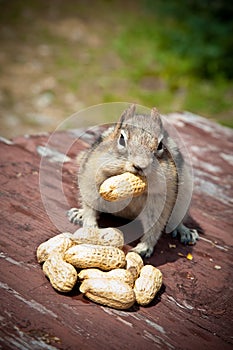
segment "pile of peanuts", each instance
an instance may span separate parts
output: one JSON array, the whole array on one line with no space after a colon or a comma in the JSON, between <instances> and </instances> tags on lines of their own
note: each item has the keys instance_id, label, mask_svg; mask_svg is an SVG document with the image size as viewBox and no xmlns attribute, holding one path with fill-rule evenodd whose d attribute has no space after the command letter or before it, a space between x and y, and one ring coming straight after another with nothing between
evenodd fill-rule
<instances>
[{"instance_id":1,"label":"pile of peanuts","mask_svg":"<svg viewBox=\"0 0 233 350\"><path fill-rule=\"evenodd\" d=\"M118 309L128 309L136 302L140 305L146 306L152 301L162 285L162 275L160 270L151 265L144 265L141 256L134 252L128 252L126 255L122 249L124 244L124 237L120 230L113 228L80 228L74 234L68 233L63 233L56 236L41 244L37 250L37 258L39 263L43 263L43 271L48 278L55 289L60 292L70 292L79 281L80 285L79 290L88 298L97 303ZM99 190L100 195L107 201L118 201L130 197L138 196L145 192L147 187L146 179L141 176L137 176L131 173L127 172L125 173L111 177L104 181Z\"/></svg>"},{"instance_id":2,"label":"pile of peanuts","mask_svg":"<svg viewBox=\"0 0 233 350\"><path fill-rule=\"evenodd\" d=\"M152 301L162 285L162 275L160 270L151 265L144 265L141 256L134 252L128 252L126 255L122 249L124 244L124 238L122 232L115 228L80 228L74 234L68 233L62 233L55 236L40 245L37 249L37 258L38 262L43 264L43 271L50 281L53 288L60 292L70 292L78 282L80 285L79 290L89 299L97 303L118 309L128 309L136 302L140 305L147 305Z\"/></svg>"}]
</instances>

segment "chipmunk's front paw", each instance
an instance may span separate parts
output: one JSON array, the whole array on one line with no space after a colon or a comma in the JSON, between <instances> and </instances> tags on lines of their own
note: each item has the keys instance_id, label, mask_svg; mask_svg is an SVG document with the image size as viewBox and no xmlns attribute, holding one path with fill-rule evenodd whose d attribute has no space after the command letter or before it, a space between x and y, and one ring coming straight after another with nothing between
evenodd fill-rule
<instances>
[{"instance_id":1,"label":"chipmunk's front paw","mask_svg":"<svg viewBox=\"0 0 233 350\"><path fill-rule=\"evenodd\" d=\"M142 242L138 243L136 247L131 249L131 251L135 252L139 254L143 257L149 258L153 253L154 248L146 242Z\"/></svg>"},{"instance_id":2,"label":"chipmunk's front paw","mask_svg":"<svg viewBox=\"0 0 233 350\"><path fill-rule=\"evenodd\" d=\"M83 222L83 209L73 208L71 208L71 209L67 211L67 215L70 222L76 225L81 225Z\"/></svg>"},{"instance_id":3,"label":"chipmunk's front paw","mask_svg":"<svg viewBox=\"0 0 233 350\"><path fill-rule=\"evenodd\" d=\"M180 239L181 243L192 245L194 245L199 238L199 236L197 230L188 228L182 224L181 224L173 231L172 236L175 237L176 237L178 233L180 235Z\"/></svg>"}]
</instances>

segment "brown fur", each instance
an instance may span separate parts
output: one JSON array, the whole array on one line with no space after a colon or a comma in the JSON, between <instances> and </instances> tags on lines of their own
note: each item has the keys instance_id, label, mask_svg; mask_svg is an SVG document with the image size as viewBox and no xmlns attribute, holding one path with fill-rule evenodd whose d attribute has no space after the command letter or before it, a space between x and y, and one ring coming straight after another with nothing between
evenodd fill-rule
<instances>
[{"instance_id":1,"label":"brown fur","mask_svg":"<svg viewBox=\"0 0 233 350\"><path fill-rule=\"evenodd\" d=\"M149 257L153 252L154 247L162 232L165 228L175 206L179 187L178 181L184 182L183 175L184 162L182 157L176 146L163 127L161 119L157 109L153 108L150 115L141 115L135 114L135 106L131 105L122 115L114 128L109 130L105 135L97 141L89 151L87 151L82 159L78 176L78 183L80 191L82 203L82 208L76 216L70 219L74 222L82 219L83 226L97 226L98 212L110 212L115 215L130 219L138 218L141 219L144 233L139 244L133 250L142 255ZM126 200L118 202L108 202L101 198L99 194L99 188L103 181L112 176L121 174L128 171L137 174L143 174L147 176L148 188L147 192L142 195L131 200ZM177 223L179 234L182 228L179 221ZM192 237L191 231L188 231Z\"/></svg>"}]
</instances>

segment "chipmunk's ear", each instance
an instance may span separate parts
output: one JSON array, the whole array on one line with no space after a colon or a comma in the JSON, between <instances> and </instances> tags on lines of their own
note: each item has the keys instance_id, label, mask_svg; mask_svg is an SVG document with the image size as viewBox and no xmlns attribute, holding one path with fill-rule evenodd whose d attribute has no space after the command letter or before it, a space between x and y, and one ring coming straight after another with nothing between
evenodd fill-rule
<instances>
[{"instance_id":1,"label":"chipmunk's ear","mask_svg":"<svg viewBox=\"0 0 233 350\"><path fill-rule=\"evenodd\" d=\"M155 120L155 121L158 125L159 129L163 130L162 129L162 126L163 128L161 117L157 108L153 107L155 108L152 108L151 113L151 118Z\"/></svg>"},{"instance_id":2,"label":"chipmunk's ear","mask_svg":"<svg viewBox=\"0 0 233 350\"><path fill-rule=\"evenodd\" d=\"M133 104L129 106L122 114L119 120L118 124L118 128L122 128L121 127L123 123L124 122L129 119L132 118L135 113L136 107L136 106L137 105Z\"/></svg>"},{"instance_id":3,"label":"chipmunk's ear","mask_svg":"<svg viewBox=\"0 0 233 350\"><path fill-rule=\"evenodd\" d=\"M155 119L161 119L160 116L158 109L155 107L153 107L151 111L151 117Z\"/></svg>"},{"instance_id":4,"label":"chipmunk's ear","mask_svg":"<svg viewBox=\"0 0 233 350\"><path fill-rule=\"evenodd\" d=\"M119 119L120 120L116 123L115 132L114 130L114 135L117 135L120 131L122 127L122 124L129 119L133 117L136 109L136 105L134 104L132 104L125 110L124 111Z\"/></svg>"}]
</instances>

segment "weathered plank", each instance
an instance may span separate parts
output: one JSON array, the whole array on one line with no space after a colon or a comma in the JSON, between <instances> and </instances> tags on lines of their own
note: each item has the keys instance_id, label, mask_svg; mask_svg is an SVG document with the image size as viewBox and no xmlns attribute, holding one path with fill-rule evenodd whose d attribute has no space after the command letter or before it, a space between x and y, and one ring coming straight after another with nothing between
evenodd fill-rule
<instances>
[{"instance_id":1,"label":"weathered plank","mask_svg":"<svg viewBox=\"0 0 233 350\"><path fill-rule=\"evenodd\" d=\"M191 213L190 225L200 227L201 238L195 247L184 246L168 235L162 236L157 245L153 257L146 260L161 269L164 277L164 285L160 294L148 308L136 307L129 311L118 311L89 302L80 295L77 288L67 295L59 294L53 290L36 260L35 251L40 243L62 231L74 232L74 226L68 222L65 213L71 207L77 205L76 170L75 156L97 137L98 129L82 135L81 129L57 133L51 136L47 134L34 136L18 137L10 141L2 139L0 143L1 169L1 238L1 338L0 343L3 349L145 349L195 349L199 347L210 349L231 349L233 344L232 331L232 183L233 164L232 151L232 131L199 117L187 114L174 114L168 117L183 138L190 153L194 170L194 189ZM189 261L186 257L188 252L192 253L193 260ZM41 164L41 154L45 154L45 149L48 153ZM49 140L50 153L45 147Z\"/></svg>"}]
</instances>

